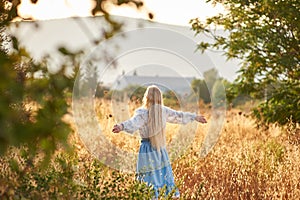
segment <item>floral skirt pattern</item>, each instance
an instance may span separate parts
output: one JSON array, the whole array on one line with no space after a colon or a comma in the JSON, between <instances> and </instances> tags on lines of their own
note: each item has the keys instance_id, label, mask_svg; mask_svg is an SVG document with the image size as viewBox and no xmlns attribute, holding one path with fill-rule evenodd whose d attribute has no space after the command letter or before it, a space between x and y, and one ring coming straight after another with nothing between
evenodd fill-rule
<instances>
[{"instance_id":1,"label":"floral skirt pattern","mask_svg":"<svg viewBox=\"0 0 300 200\"><path fill-rule=\"evenodd\" d=\"M179 192L175 185L174 180L173 174L166 148L163 148L158 151L152 147L149 140L143 138L139 151L137 166L137 179L144 182L148 185L153 187L156 199L160 194L160 190L165 191L165 196L173 192L173 196L179 197Z\"/></svg>"}]
</instances>

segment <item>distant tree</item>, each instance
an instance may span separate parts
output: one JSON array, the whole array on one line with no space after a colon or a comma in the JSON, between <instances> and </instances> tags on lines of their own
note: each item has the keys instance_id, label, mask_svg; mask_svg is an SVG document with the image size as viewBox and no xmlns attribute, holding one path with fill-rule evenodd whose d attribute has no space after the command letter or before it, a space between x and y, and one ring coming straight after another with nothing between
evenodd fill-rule
<instances>
[{"instance_id":1,"label":"distant tree","mask_svg":"<svg viewBox=\"0 0 300 200\"><path fill-rule=\"evenodd\" d=\"M243 105L247 102L255 100L251 97L251 96L247 94L239 93L240 94L233 96L235 97L229 100L228 97L228 92L227 94L227 100L231 103L233 107L235 107Z\"/></svg>"},{"instance_id":2,"label":"distant tree","mask_svg":"<svg viewBox=\"0 0 300 200\"><path fill-rule=\"evenodd\" d=\"M226 89L232 84L226 80L222 78L220 78L216 80L212 88L211 97L212 95L212 104L214 108L221 108L219 107L225 108L227 105Z\"/></svg>"},{"instance_id":3,"label":"distant tree","mask_svg":"<svg viewBox=\"0 0 300 200\"><path fill-rule=\"evenodd\" d=\"M202 99L204 103L209 103L211 102L211 98L209 90L205 81L205 80L198 79L194 79L191 84L191 86L194 92L195 92L199 99Z\"/></svg>"},{"instance_id":4,"label":"distant tree","mask_svg":"<svg viewBox=\"0 0 300 200\"><path fill-rule=\"evenodd\" d=\"M177 99L176 95L172 90L168 90L164 92L163 93L163 97L169 99Z\"/></svg>"},{"instance_id":5,"label":"distant tree","mask_svg":"<svg viewBox=\"0 0 300 200\"><path fill-rule=\"evenodd\" d=\"M227 9L227 13L221 13L216 16L208 18L204 23L197 19L191 20L192 29L198 34L203 33L212 36L212 42L203 41L198 45L199 50L204 51L212 48L224 50L228 59L237 58L243 61L238 77L235 81L234 86L230 89L233 94L243 93L248 94L256 98L260 98L264 97L265 88L269 87L273 87L271 95L254 110L255 117L265 124L277 122L282 125L287 124L290 118L294 122L300 122L300 53L299 39L300 37L300 0L268 0L264 1L258 0L207 0L214 4L221 3ZM218 28L223 29L225 34L221 35L215 30Z\"/></svg>"},{"instance_id":6,"label":"distant tree","mask_svg":"<svg viewBox=\"0 0 300 200\"><path fill-rule=\"evenodd\" d=\"M168 91L163 92L163 96L164 102L165 105L173 108L178 108L180 105L178 98L174 92L175 91L170 90L166 90Z\"/></svg>"},{"instance_id":7,"label":"distant tree","mask_svg":"<svg viewBox=\"0 0 300 200\"><path fill-rule=\"evenodd\" d=\"M219 77L217 69L213 68L212 69L205 71L203 74L205 82L209 91L212 91L212 89L215 83L218 79Z\"/></svg>"},{"instance_id":8,"label":"distant tree","mask_svg":"<svg viewBox=\"0 0 300 200\"><path fill-rule=\"evenodd\" d=\"M135 85L128 85L127 87L123 89L123 91L127 96L127 97L131 99L129 100L135 101L139 101L141 104L145 91L146 91L146 87L145 86Z\"/></svg>"},{"instance_id":9,"label":"distant tree","mask_svg":"<svg viewBox=\"0 0 300 200\"><path fill-rule=\"evenodd\" d=\"M80 73L80 78L78 81L78 86L76 87L80 92L80 94L74 94L75 98L88 97L90 97L94 95L95 94L96 95L99 83L98 78L98 69L97 65L93 64L92 62L88 62L88 63L81 67L80 71L77 73Z\"/></svg>"},{"instance_id":10,"label":"distant tree","mask_svg":"<svg viewBox=\"0 0 300 200\"><path fill-rule=\"evenodd\" d=\"M108 94L110 90L110 88L101 84L100 82L99 84L97 84L95 95L95 97L100 98L107 98L108 96Z\"/></svg>"}]
</instances>

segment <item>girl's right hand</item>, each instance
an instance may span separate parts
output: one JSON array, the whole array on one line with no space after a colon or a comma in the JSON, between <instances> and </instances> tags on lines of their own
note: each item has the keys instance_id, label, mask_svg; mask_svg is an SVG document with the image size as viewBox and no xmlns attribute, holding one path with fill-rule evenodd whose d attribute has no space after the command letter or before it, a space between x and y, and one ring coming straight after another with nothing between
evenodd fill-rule
<instances>
[{"instance_id":1,"label":"girl's right hand","mask_svg":"<svg viewBox=\"0 0 300 200\"><path fill-rule=\"evenodd\" d=\"M112 132L117 133L118 133L123 130L123 125L117 124L115 124L112 130Z\"/></svg>"},{"instance_id":2,"label":"girl's right hand","mask_svg":"<svg viewBox=\"0 0 300 200\"><path fill-rule=\"evenodd\" d=\"M204 116L200 115L196 116L195 120L201 123L207 123L207 121Z\"/></svg>"}]
</instances>

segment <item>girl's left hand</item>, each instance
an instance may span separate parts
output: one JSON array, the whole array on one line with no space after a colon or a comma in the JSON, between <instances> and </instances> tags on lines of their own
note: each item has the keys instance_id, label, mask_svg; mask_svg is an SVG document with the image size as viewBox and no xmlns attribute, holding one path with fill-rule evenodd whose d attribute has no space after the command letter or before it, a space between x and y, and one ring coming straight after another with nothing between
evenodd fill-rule
<instances>
[{"instance_id":1,"label":"girl's left hand","mask_svg":"<svg viewBox=\"0 0 300 200\"><path fill-rule=\"evenodd\" d=\"M123 130L123 125L117 124L115 124L112 130L112 132L117 133L118 133Z\"/></svg>"}]
</instances>

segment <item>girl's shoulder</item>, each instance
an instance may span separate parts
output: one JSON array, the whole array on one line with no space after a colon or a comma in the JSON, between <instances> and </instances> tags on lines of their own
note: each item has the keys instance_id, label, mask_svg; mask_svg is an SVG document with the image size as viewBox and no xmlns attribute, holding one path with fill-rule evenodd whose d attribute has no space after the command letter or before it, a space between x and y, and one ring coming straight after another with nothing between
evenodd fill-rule
<instances>
[{"instance_id":1,"label":"girl's shoulder","mask_svg":"<svg viewBox=\"0 0 300 200\"><path fill-rule=\"evenodd\" d=\"M171 107L163 106L162 109L163 111L168 112L168 111L172 111L174 109L169 108Z\"/></svg>"},{"instance_id":2,"label":"girl's shoulder","mask_svg":"<svg viewBox=\"0 0 300 200\"><path fill-rule=\"evenodd\" d=\"M166 110L171 109L167 106L164 105L163 104L162 109Z\"/></svg>"},{"instance_id":3,"label":"girl's shoulder","mask_svg":"<svg viewBox=\"0 0 300 200\"><path fill-rule=\"evenodd\" d=\"M136 115L137 114L144 114L148 112L148 110L146 108L142 107L138 108L135 110Z\"/></svg>"},{"instance_id":4,"label":"girl's shoulder","mask_svg":"<svg viewBox=\"0 0 300 200\"><path fill-rule=\"evenodd\" d=\"M139 107L141 108L137 108L135 111L136 114L141 114L148 113L148 109L147 109L143 107ZM172 111L174 110L169 107L163 105L162 108L162 110L165 112Z\"/></svg>"},{"instance_id":5,"label":"girl's shoulder","mask_svg":"<svg viewBox=\"0 0 300 200\"><path fill-rule=\"evenodd\" d=\"M136 109L135 112L137 114L141 114L148 113L148 109L144 107L140 107ZM172 110L172 109L166 106L162 106L162 109L164 112Z\"/></svg>"}]
</instances>

